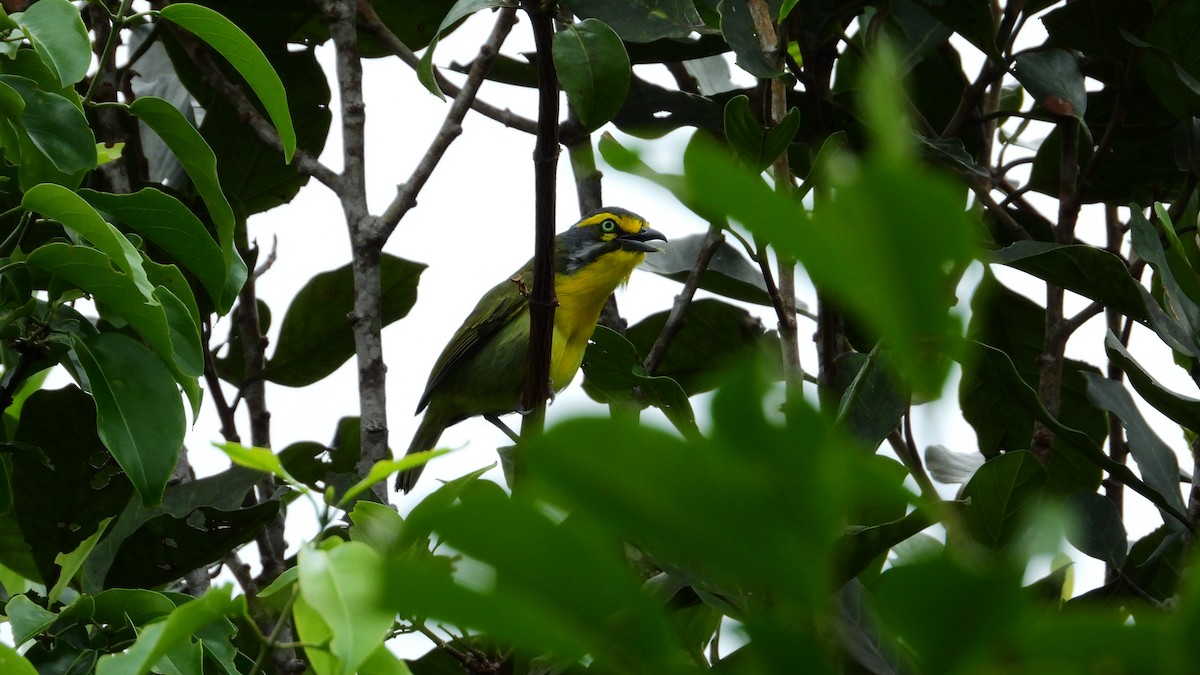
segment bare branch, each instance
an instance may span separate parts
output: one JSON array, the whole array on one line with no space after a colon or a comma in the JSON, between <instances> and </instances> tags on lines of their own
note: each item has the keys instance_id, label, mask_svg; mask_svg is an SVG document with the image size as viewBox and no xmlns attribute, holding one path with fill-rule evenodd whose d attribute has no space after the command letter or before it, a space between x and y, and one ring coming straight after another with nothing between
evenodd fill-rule
<instances>
[{"instance_id":1,"label":"bare branch","mask_svg":"<svg viewBox=\"0 0 1200 675\"><path fill-rule=\"evenodd\" d=\"M712 224L698 253L697 258L686 280L682 291L676 296L671 310L665 323L656 340L644 360L643 366L648 374L654 374L661 362L669 346L686 322L686 311L712 258L724 241L722 229L716 224Z\"/></svg>"}]
</instances>

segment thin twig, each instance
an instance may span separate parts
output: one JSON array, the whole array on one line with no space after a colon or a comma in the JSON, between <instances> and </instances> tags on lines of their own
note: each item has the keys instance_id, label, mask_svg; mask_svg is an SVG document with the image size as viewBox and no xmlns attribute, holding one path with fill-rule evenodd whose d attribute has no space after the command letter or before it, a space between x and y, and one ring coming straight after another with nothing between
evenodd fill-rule
<instances>
[{"instance_id":1,"label":"thin twig","mask_svg":"<svg viewBox=\"0 0 1200 675\"><path fill-rule=\"evenodd\" d=\"M415 70L421 59L399 39L379 18L371 4L366 0L358 0L358 10L360 19L359 28L364 32L373 36L407 65ZM509 110L496 107L474 97L469 106L481 114L506 126L532 135L536 133L536 122L516 114ZM443 93L457 99L461 93L461 88L450 81L435 67L433 73L435 81Z\"/></svg>"},{"instance_id":2,"label":"thin twig","mask_svg":"<svg viewBox=\"0 0 1200 675\"><path fill-rule=\"evenodd\" d=\"M502 44L516 21L516 8L506 8L501 10L493 29L486 42L482 45L478 56L471 68L466 81L453 102L441 128L409 179L398 188L398 193L379 219L379 224L383 229L382 235L386 239L406 213L416 205L417 196L451 144L462 133L461 124Z\"/></svg>"},{"instance_id":3,"label":"thin twig","mask_svg":"<svg viewBox=\"0 0 1200 675\"><path fill-rule=\"evenodd\" d=\"M703 275L716 252L724 242L724 235L720 225L711 224L699 251L697 257L680 293L675 296L673 306L663 327L644 360L643 367L648 374L655 373L671 343L686 323L686 313Z\"/></svg>"}]
</instances>

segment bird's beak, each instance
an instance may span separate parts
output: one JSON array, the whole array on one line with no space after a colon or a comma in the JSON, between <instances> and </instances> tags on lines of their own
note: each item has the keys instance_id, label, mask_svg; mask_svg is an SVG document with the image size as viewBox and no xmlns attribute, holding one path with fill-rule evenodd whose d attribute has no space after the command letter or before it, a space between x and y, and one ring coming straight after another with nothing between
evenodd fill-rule
<instances>
[{"instance_id":1,"label":"bird's beak","mask_svg":"<svg viewBox=\"0 0 1200 675\"><path fill-rule=\"evenodd\" d=\"M638 233L628 233L618 236L617 240L624 249L633 251L650 252L660 252L661 249L646 242L654 240L660 240L666 242L667 238L661 233L649 227L643 227Z\"/></svg>"}]
</instances>

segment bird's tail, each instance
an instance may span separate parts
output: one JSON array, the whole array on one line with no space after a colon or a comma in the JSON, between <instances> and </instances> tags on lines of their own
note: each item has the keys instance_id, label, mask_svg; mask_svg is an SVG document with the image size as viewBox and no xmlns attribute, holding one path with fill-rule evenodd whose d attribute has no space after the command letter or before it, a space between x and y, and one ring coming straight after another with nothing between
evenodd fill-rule
<instances>
[{"instance_id":1,"label":"bird's tail","mask_svg":"<svg viewBox=\"0 0 1200 675\"><path fill-rule=\"evenodd\" d=\"M429 450L435 446L446 426L444 421L432 405L425 413L414 435L405 456L418 452ZM396 489L404 493L411 491L424 469L424 464L399 472L395 482Z\"/></svg>"}]
</instances>

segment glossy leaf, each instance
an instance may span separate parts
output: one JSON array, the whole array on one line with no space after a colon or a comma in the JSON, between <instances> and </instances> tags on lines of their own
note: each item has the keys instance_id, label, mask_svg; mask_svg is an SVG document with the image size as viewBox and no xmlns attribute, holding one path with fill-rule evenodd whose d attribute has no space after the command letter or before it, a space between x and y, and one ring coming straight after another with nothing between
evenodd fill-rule
<instances>
[{"instance_id":1,"label":"glossy leaf","mask_svg":"<svg viewBox=\"0 0 1200 675\"><path fill-rule=\"evenodd\" d=\"M976 540L993 550L1003 550L1011 543L1022 525L1026 524L1031 509L1036 506L1047 480L1047 473L1038 460L1028 451L1006 453L984 463L964 487L962 495L972 501L964 513L965 523Z\"/></svg>"},{"instance_id":2,"label":"glossy leaf","mask_svg":"<svg viewBox=\"0 0 1200 675\"><path fill-rule=\"evenodd\" d=\"M277 74L258 46L237 26L219 13L204 6L188 3L174 3L158 11L160 18L168 20L190 31L223 56L238 72L249 85L262 103L280 138L286 162L290 163L296 148L296 136L287 104L287 93Z\"/></svg>"},{"instance_id":3,"label":"glossy leaf","mask_svg":"<svg viewBox=\"0 0 1200 675\"><path fill-rule=\"evenodd\" d=\"M666 38L686 38L694 32L703 29L704 25L693 3L688 0L567 0L563 3L575 14L584 18L595 18L610 26L625 42L644 43Z\"/></svg>"},{"instance_id":4,"label":"glossy leaf","mask_svg":"<svg viewBox=\"0 0 1200 675\"><path fill-rule=\"evenodd\" d=\"M1024 52L1015 57L1015 76L1042 108L1055 115L1071 116L1082 120L1087 106L1087 93L1084 86L1084 76L1075 57L1060 48L1047 50Z\"/></svg>"},{"instance_id":5,"label":"glossy leaf","mask_svg":"<svg viewBox=\"0 0 1200 675\"><path fill-rule=\"evenodd\" d=\"M148 672L163 656L176 647L189 643L197 632L209 625L244 611L244 601L231 599L231 586L224 585L213 588L202 596L179 606L164 621L148 625L138 636L137 641L123 653L103 656L96 665L96 675L142 675Z\"/></svg>"},{"instance_id":6,"label":"glossy leaf","mask_svg":"<svg viewBox=\"0 0 1200 675\"><path fill-rule=\"evenodd\" d=\"M1103 249L1087 245L1060 245L1047 242L1019 241L993 254L993 260L1026 272L1053 284L1100 302L1136 320L1145 321L1148 315L1140 285L1130 274L1127 266L1121 258Z\"/></svg>"},{"instance_id":7,"label":"glossy leaf","mask_svg":"<svg viewBox=\"0 0 1200 675\"><path fill-rule=\"evenodd\" d=\"M24 102L24 107L20 115L20 121L32 145L52 164L54 169L65 174L73 174L94 168L98 161L95 137L81 110L68 99L57 93L40 89L34 82L22 77L10 75L0 75L0 81L20 94Z\"/></svg>"},{"instance_id":8,"label":"glossy leaf","mask_svg":"<svg viewBox=\"0 0 1200 675\"><path fill-rule=\"evenodd\" d=\"M1186 510L1180 491L1180 476L1178 460L1174 452L1144 419L1127 391L1121 383L1105 378L1098 374L1090 374L1088 378L1088 394L1096 405L1116 415L1126 427L1130 452L1136 462L1146 484L1163 496L1168 504L1182 512Z\"/></svg>"},{"instance_id":9,"label":"glossy leaf","mask_svg":"<svg viewBox=\"0 0 1200 675\"><path fill-rule=\"evenodd\" d=\"M216 158L211 149L198 132L176 108L166 101L152 97L141 97L129 105L130 112L151 127L180 161L204 202L216 227L219 242L225 258L227 281L219 307L222 312L228 312L246 278L246 266L236 252L233 239L236 223L233 211L222 190L217 174Z\"/></svg>"},{"instance_id":10,"label":"glossy leaf","mask_svg":"<svg viewBox=\"0 0 1200 675\"><path fill-rule=\"evenodd\" d=\"M298 562L300 569L299 584L301 596L321 617L333 632L328 650L340 661L342 675L353 675L361 664L377 649L393 623L394 615L383 609L378 597L379 590L383 585L384 566L380 555L364 544L357 542L346 542L328 551L309 546L301 549Z\"/></svg>"},{"instance_id":11,"label":"glossy leaf","mask_svg":"<svg viewBox=\"0 0 1200 675\"><path fill-rule=\"evenodd\" d=\"M283 319L276 348L267 365L264 375L269 381L288 386L305 386L326 377L354 355L354 338L349 316L354 307L352 267L348 264L333 271L320 274L309 280L292 301ZM407 315L416 300L417 283L425 265L384 254L381 260L382 310L381 325L385 326Z\"/></svg>"},{"instance_id":12,"label":"glossy leaf","mask_svg":"<svg viewBox=\"0 0 1200 675\"><path fill-rule=\"evenodd\" d=\"M113 194L84 189L78 192L79 196L116 221L126 225L162 249L198 279L214 303L219 306L226 284L226 265L220 246L198 218L177 198L153 188L145 188L133 194Z\"/></svg>"},{"instance_id":13,"label":"glossy leaf","mask_svg":"<svg viewBox=\"0 0 1200 675\"><path fill-rule=\"evenodd\" d=\"M763 171L786 151L800 125L800 114L798 109L792 108L777 126L769 130L763 128L750 111L749 98L742 94L733 98L726 104L724 112L724 127L727 140L738 155L751 168Z\"/></svg>"},{"instance_id":14,"label":"glossy leaf","mask_svg":"<svg viewBox=\"0 0 1200 675\"><path fill-rule=\"evenodd\" d=\"M612 119L621 108L628 91L631 71L628 57L621 40L611 28L596 19L589 19L569 25L554 34L552 50L556 73L562 88L585 130L591 132Z\"/></svg>"},{"instance_id":15,"label":"glossy leaf","mask_svg":"<svg viewBox=\"0 0 1200 675\"><path fill-rule=\"evenodd\" d=\"M72 349L87 379L88 390L96 401L98 431L101 439L126 473L146 505L158 504L181 451L186 424L182 403L172 375L157 355L135 340L118 333L102 333L93 337L72 339Z\"/></svg>"},{"instance_id":16,"label":"glossy leaf","mask_svg":"<svg viewBox=\"0 0 1200 675\"><path fill-rule=\"evenodd\" d=\"M1083 553L1100 560L1116 568L1124 566L1128 553L1128 542L1125 526L1112 501L1101 494L1080 492L1069 496L1067 500L1067 509L1075 517L1077 529L1068 530L1068 540Z\"/></svg>"},{"instance_id":17,"label":"glossy leaf","mask_svg":"<svg viewBox=\"0 0 1200 675\"><path fill-rule=\"evenodd\" d=\"M80 10L68 0L42 0L29 6L17 19L18 24L29 39L41 60L53 71L61 86L70 86L83 79L91 63L92 56L90 39L80 16Z\"/></svg>"},{"instance_id":18,"label":"glossy leaf","mask_svg":"<svg viewBox=\"0 0 1200 675\"><path fill-rule=\"evenodd\" d=\"M730 298L766 306L773 306L760 268L748 261L741 251L722 238L700 280L699 288ZM649 271L682 283L686 281L698 257L707 235L694 234L673 238L663 246L657 255L649 256L639 265L639 269Z\"/></svg>"}]
</instances>

